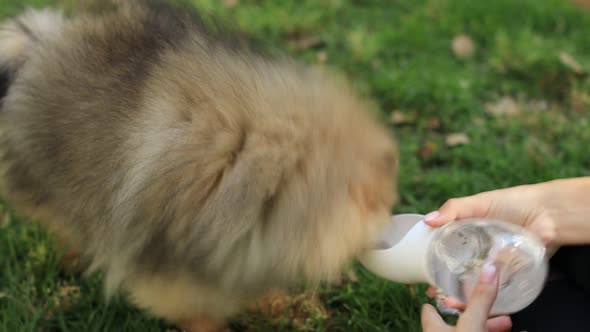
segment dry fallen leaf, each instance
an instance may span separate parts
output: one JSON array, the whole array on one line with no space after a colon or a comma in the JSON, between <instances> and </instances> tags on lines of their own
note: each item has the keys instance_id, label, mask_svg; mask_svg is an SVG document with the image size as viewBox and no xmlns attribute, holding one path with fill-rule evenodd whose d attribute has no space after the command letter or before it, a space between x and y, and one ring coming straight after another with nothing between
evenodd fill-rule
<instances>
[{"instance_id":1,"label":"dry fallen leaf","mask_svg":"<svg viewBox=\"0 0 590 332\"><path fill-rule=\"evenodd\" d=\"M435 144L431 142L427 142L417 151L417 155L420 159L424 160L428 158L435 152L438 150L438 146Z\"/></svg>"},{"instance_id":2,"label":"dry fallen leaf","mask_svg":"<svg viewBox=\"0 0 590 332\"><path fill-rule=\"evenodd\" d=\"M416 119L415 120L416 114L412 112L408 113L403 112L399 110L394 110L391 114L390 119L391 123L395 125L399 125L410 124L415 123Z\"/></svg>"},{"instance_id":3,"label":"dry fallen leaf","mask_svg":"<svg viewBox=\"0 0 590 332\"><path fill-rule=\"evenodd\" d=\"M323 51L321 51L317 53L316 56L318 60L318 61L322 62L326 62L328 57L328 56L327 52Z\"/></svg>"},{"instance_id":4,"label":"dry fallen leaf","mask_svg":"<svg viewBox=\"0 0 590 332\"><path fill-rule=\"evenodd\" d=\"M227 7L230 8L234 7L238 4L239 0L223 0L223 4Z\"/></svg>"},{"instance_id":5,"label":"dry fallen leaf","mask_svg":"<svg viewBox=\"0 0 590 332\"><path fill-rule=\"evenodd\" d=\"M559 57L559 58L563 65L564 65L578 75L584 75L587 73L585 69L570 55L564 52L560 52Z\"/></svg>"},{"instance_id":6,"label":"dry fallen leaf","mask_svg":"<svg viewBox=\"0 0 590 332\"><path fill-rule=\"evenodd\" d=\"M486 104L486 108L487 112L493 115L512 115L517 114L521 112L521 108L517 103L512 97L504 97L492 104Z\"/></svg>"},{"instance_id":7,"label":"dry fallen leaf","mask_svg":"<svg viewBox=\"0 0 590 332\"><path fill-rule=\"evenodd\" d=\"M310 291L295 295L291 295L283 293L274 294L265 299L255 308L251 308L251 310L260 312L270 319L272 325L284 322L285 317L289 318L291 324L299 330L306 331L312 331L316 329L310 329L309 323L314 321L326 319L329 314L315 292ZM257 326L246 326L246 331L257 331Z\"/></svg>"},{"instance_id":8,"label":"dry fallen leaf","mask_svg":"<svg viewBox=\"0 0 590 332\"><path fill-rule=\"evenodd\" d=\"M468 144L470 141L469 137L466 134L462 133L453 133L446 136L446 144L451 147L455 146Z\"/></svg>"},{"instance_id":9,"label":"dry fallen leaf","mask_svg":"<svg viewBox=\"0 0 590 332\"><path fill-rule=\"evenodd\" d=\"M573 4L588 10L590 10L590 0L571 0L571 1Z\"/></svg>"},{"instance_id":10,"label":"dry fallen leaf","mask_svg":"<svg viewBox=\"0 0 590 332\"><path fill-rule=\"evenodd\" d=\"M474 55L475 51L475 45L473 41L469 36L463 34L455 37L452 42L452 49L455 56L461 59L465 59L470 58Z\"/></svg>"},{"instance_id":11,"label":"dry fallen leaf","mask_svg":"<svg viewBox=\"0 0 590 332\"><path fill-rule=\"evenodd\" d=\"M442 124L441 120L438 118L433 117L428 120L427 125L428 128L434 130L440 129L440 128Z\"/></svg>"},{"instance_id":12,"label":"dry fallen leaf","mask_svg":"<svg viewBox=\"0 0 590 332\"><path fill-rule=\"evenodd\" d=\"M403 112L399 111L400 110L396 110L392 112L390 119L392 124L396 125L406 123L407 120L406 117Z\"/></svg>"}]
</instances>

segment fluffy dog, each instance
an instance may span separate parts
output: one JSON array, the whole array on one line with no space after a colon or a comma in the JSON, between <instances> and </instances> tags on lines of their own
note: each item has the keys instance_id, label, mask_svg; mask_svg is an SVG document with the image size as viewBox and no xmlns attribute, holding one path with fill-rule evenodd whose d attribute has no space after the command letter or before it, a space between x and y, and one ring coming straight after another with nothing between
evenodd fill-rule
<instances>
[{"instance_id":1,"label":"fluffy dog","mask_svg":"<svg viewBox=\"0 0 590 332\"><path fill-rule=\"evenodd\" d=\"M344 265L373 242L374 235L387 220L396 200L397 150L392 137L371 111L371 103L358 96L343 80L283 58L270 58L210 31L194 16L173 9L165 11L141 4L128 4L97 14L82 14L69 18L54 10L29 11L0 25L0 187L3 195L15 208L43 222L63 244L90 262L89 270L104 272L106 293L123 290L132 302L156 315L195 331L223 330L225 320L272 289L289 287L300 281L318 282L336 277Z\"/></svg>"}]
</instances>

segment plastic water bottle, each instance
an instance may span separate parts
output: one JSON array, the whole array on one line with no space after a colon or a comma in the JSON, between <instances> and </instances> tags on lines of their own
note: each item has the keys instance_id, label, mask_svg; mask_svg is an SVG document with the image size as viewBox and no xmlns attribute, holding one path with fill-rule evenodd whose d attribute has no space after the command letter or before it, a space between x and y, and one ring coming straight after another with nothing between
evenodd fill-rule
<instances>
[{"instance_id":1,"label":"plastic water bottle","mask_svg":"<svg viewBox=\"0 0 590 332\"><path fill-rule=\"evenodd\" d=\"M481 268L488 263L493 263L497 268L499 279L499 291L492 309L492 314L510 314L524 309L538 297L545 283L548 267L545 248L538 238L520 226L497 220L485 219L468 219L449 223L439 228L432 228L424 223L421 215L395 215L390 225L382 234L375 249L365 253L359 258L363 265L375 274L393 281L405 283L429 283L437 287L442 295L454 297L466 304L468 299L478 280Z\"/></svg>"}]
</instances>

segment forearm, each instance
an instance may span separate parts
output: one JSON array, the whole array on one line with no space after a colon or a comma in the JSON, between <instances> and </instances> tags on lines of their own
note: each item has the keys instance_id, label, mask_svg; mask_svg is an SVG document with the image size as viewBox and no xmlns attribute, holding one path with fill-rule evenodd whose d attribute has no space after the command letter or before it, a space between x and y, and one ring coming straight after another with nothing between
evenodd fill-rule
<instances>
[{"instance_id":1,"label":"forearm","mask_svg":"<svg viewBox=\"0 0 590 332\"><path fill-rule=\"evenodd\" d=\"M539 184L542 210L549 218L553 220L555 227L555 242L560 245L571 245L590 244L590 177L581 177L568 179L557 180Z\"/></svg>"}]
</instances>

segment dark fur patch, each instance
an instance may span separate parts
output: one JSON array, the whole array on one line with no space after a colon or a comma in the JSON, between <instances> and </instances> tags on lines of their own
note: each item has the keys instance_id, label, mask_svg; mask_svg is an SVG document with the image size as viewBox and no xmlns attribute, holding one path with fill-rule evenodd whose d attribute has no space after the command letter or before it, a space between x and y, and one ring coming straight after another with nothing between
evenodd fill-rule
<instances>
[{"instance_id":1,"label":"dark fur patch","mask_svg":"<svg viewBox=\"0 0 590 332\"><path fill-rule=\"evenodd\" d=\"M11 81L11 76L12 76L10 72L7 68L0 66L0 100L1 100L7 95L8 91Z\"/></svg>"},{"instance_id":2,"label":"dark fur patch","mask_svg":"<svg viewBox=\"0 0 590 332\"><path fill-rule=\"evenodd\" d=\"M166 16L177 22L188 22L213 44L218 44L231 51L246 50L255 54L268 56L273 53L269 44L262 40L250 34L248 34L234 24L217 16L204 15L199 11L195 9L193 4L189 1L183 0L168 1L158 0L146 0L138 2L151 10L155 14L161 17Z\"/></svg>"}]
</instances>

